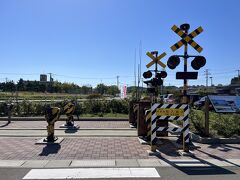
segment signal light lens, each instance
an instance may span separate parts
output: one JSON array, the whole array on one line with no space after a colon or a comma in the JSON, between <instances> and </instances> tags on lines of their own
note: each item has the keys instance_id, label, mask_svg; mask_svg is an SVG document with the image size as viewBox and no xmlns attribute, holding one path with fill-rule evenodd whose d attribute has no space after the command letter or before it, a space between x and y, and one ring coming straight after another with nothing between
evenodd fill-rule
<instances>
[{"instance_id":1,"label":"signal light lens","mask_svg":"<svg viewBox=\"0 0 240 180\"><path fill-rule=\"evenodd\" d=\"M161 76L162 78L166 78L167 76L167 72L165 71L161 71Z\"/></svg>"},{"instance_id":2,"label":"signal light lens","mask_svg":"<svg viewBox=\"0 0 240 180\"><path fill-rule=\"evenodd\" d=\"M159 73L157 73L156 77L159 78L166 78L167 76L167 72L166 71L162 71Z\"/></svg>"},{"instance_id":3,"label":"signal light lens","mask_svg":"<svg viewBox=\"0 0 240 180\"><path fill-rule=\"evenodd\" d=\"M145 79L153 77L152 76L152 72L151 71L147 71L143 73L143 76Z\"/></svg>"},{"instance_id":4,"label":"signal light lens","mask_svg":"<svg viewBox=\"0 0 240 180\"><path fill-rule=\"evenodd\" d=\"M174 55L175 56L170 56L169 60L168 58L167 66L171 69L175 69L176 67L177 66L178 66L180 62L180 58L179 57Z\"/></svg>"},{"instance_id":5,"label":"signal light lens","mask_svg":"<svg viewBox=\"0 0 240 180\"><path fill-rule=\"evenodd\" d=\"M195 57L193 61L192 60L191 65L194 70L198 70L206 64L206 60L205 57L201 56L196 56L198 57Z\"/></svg>"},{"instance_id":6,"label":"signal light lens","mask_svg":"<svg viewBox=\"0 0 240 180\"><path fill-rule=\"evenodd\" d=\"M153 78L152 81L152 85L155 86L159 86L163 84L163 83L162 79L158 78Z\"/></svg>"}]
</instances>

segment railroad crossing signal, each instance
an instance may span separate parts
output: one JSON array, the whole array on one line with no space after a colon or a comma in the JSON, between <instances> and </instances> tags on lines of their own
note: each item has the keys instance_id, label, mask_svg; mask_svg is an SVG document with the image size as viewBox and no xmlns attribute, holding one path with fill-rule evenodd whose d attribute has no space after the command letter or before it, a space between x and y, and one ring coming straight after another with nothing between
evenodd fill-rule
<instances>
[{"instance_id":1,"label":"railroad crossing signal","mask_svg":"<svg viewBox=\"0 0 240 180\"><path fill-rule=\"evenodd\" d=\"M171 28L171 29L182 38L181 40L176 43L172 46L171 47L171 48L173 52L175 51L185 44L187 44L187 43L191 45L194 49L200 53L203 49L203 48L194 41L193 38L200 34L200 33L204 31L203 30L201 26L194 30L192 33L188 34L187 34L182 30L175 25Z\"/></svg>"},{"instance_id":2,"label":"railroad crossing signal","mask_svg":"<svg viewBox=\"0 0 240 180\"><path fill-rule=\"evenodd\" d=\"M166 57L166 53L164 52L160 55L158 57L154 57L150 52L147 52L146 55L150 57L152 60L151 62L146 65L147 68L151 67L154 63L158 63L163 69L164 67L165 69L166 65L160 61L165 55Z\"/></svg>"}]
</instances>

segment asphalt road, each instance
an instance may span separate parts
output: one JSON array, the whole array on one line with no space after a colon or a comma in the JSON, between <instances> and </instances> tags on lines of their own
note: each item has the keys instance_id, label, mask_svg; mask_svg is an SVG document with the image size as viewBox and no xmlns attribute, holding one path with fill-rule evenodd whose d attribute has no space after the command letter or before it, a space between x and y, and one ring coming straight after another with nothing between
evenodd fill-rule
<instances>
[{"instance_id":1,"label":"asphalt road","mask_svg":"<svg viewBox=\"0 0 240 180\"><path fill-rule=\"evenodd\" d=\"M238 167L187 167L183 168L167 167L158 167L156 169L161 177L162 178L131 178L131 180L139 180L137 179L146 180L154 180L158 179L165 180L210 180L208 179L215 180L233 180L240 179L240 168ZM25 168L0 168L0 180L20 180L32 169ZM115 179L109 178L108 180L127 179L128 178L113 178ZM100 180L102 179L97 179Z\"/></svg>"}]
</instances>

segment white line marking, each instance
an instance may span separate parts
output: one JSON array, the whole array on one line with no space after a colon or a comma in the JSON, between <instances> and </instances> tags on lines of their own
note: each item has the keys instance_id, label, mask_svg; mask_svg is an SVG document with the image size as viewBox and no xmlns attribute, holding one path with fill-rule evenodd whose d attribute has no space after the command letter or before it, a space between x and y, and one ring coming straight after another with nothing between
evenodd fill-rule
<instances>
[{"instance_id":1,"label":"white line marking","mask_svg":"<svg viewBox=\"0 0 240 180\"><path fill-rule=\"evenodd\" d=\"M76 178L80 179L89 178L159 178L160 176L156 170L155 168L72 168L70 169L33 169L28 172L28 174L22 179L72 179Z\"/></svg>"}]
</instances>

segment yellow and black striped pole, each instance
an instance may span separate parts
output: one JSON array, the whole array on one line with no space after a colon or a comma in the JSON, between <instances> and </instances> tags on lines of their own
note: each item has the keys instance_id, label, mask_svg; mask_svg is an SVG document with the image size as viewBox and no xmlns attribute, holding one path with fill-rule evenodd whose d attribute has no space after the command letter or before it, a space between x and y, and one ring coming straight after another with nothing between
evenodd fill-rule
<instances>
[{"instance_id":1,"label":"yellow and black striped pole","mask_svg":"<svg viewBox=\"0 0 240 180\"><path fill-rule=\"evenodd\" d=\"M43 140L46 142L53 142L57 140L57 137L54 136L54 125L57 120L59 120L60 114L60 108L56 107L47 107L47 109L45 111L45 116L46 120L48 123L47 130L47 134L48 134L46 139Z\"/></svg>"},{"instance_id":2,"label":"yellow and black striped pole","mask_svg":"<svg viewBox=\"0 0 240 180\"><path fill-rule=\"evenodd\" d=\"M187 93L188 84L187 79L184 79L183 94L183 102L184 104L188 104L188 100ZM188 44L186 41L184 44L184 72L187 72L187 66L188 50ZM189 152L189 144L186 143L184 139L184 134L183 136L183 149L185 152ZM188 27L184 26L186 27L184 28L186 36L188 36L188 31L190 27L191 26L186 26Z\"/></svg>"},{"instance_id":3,"label":"yellow and black striped pole","mask_svg":"<svg viewBox=\"0 0 240 180\"><path fill-rule=\"evenodd\" d=\"M67 118L65 126L72 127L74 126L74 122L73 113L75 112L75 108L76 108L75 104L71 102L67 103L64 107L64 113L66 114Z\"/></svg>"},{"instance_id":4,"label":"yellow and black striped pole","mask_svg":"<svg viewBox=\"0 0 240 180\"><path fill-rule=\"evenodd\" d=\"M145 121L147 125L147 134L146 141L149 142L151 141L151 116L152 112L151 114L151 109L147 110L145 110Z\"/></svg>"}]
</instances>

